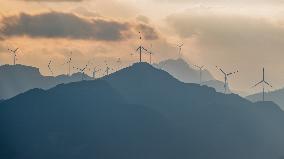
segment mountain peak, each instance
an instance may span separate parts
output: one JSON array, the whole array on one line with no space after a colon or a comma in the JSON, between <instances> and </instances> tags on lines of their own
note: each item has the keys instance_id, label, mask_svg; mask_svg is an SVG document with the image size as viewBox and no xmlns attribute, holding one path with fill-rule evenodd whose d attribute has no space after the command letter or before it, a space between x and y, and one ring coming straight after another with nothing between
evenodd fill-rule
<instances>
[{"instance_id":1,"label":"mountain peak","mask_svg":"<svg viewBox=\"0 0 284 159\"><path fill-rule=\"evenodd\" d=\"M6 73L7 72L11 73L12 74L17 74L22 73L20 74L25 75L27 73L30 77L30 75L39 76L40 76L40 73L39 68L34 67L30 66L23 65L19 64L13 65L6 65L8 64L0 66L0 72Z\"/></svg>"},{"instance_id":2,"label":"mountain peak","mask_svg":"<svg viewBox=\"0 0 284 159\"><path fill-rule=\"evenodd\" d=\"M159 81L171 81L178 82L178 80L176 79L167 72L163 70L156 68L153 66L145 62L141 62L139 63L135 63L131 66L123 69L103 78L106 79L124 80L127 79L132 81L133 82L137 82L137 83L141 82L145 82L149 83Z\"/></svg>"},{"instance_id":3,"label":"mountain peak","mask_svg":"<svg viewBox=\"0 0 284 159\"><path fill-rule=\"evenodd\" d=\"M169 59L161 62L157 64L154 64L155 67L160 68L168 72L175 77L181 81L187 83L199 83L200 79L200 73L198 69L197 68L193 68L193 66L183 59L181 58L177 58L179 59ZM213 80L214 79L210 72L206 70L202 70L202 81L204 81Z\"/></svg>"},{"instance_id":4,"label":"mountain peak","mask_svg":"<svg viewBox=\"0 0 284 159\"><path fill-rule=\"evenodd\" d=\"M40 73L39 68L23 65L18 64L16 65L4 65L0 66L0 99L6 99L10 98L34 88L39 88L46 89L51 88L57 85L58 84L79 81L82 79L82 73L75 73L71 76L63 75L55 76L57 77L51 76L44 76ZM85 74L83 75L84 79L87 80L93 79Z\"/></svg>"},{"instance_id":5,"label":"mountain peak","mask_svg":"<svg viewBox=\"0 0 284 159\"><path fill-rule=\"evenodd\" d=\"M133 69L155 69L153 66L146 62L136 62L138 63L134 63L131 67Z\"/></svg>"},{"instance_id":6,"label":"mountain peak","mask_svg":"<svg viewBox=\"0 0 284 159\"><path fill-rule=\"evenodd\" d=\"M168 59L164 61L161 61L158 65L162 66L169 65L179 65L177 66L181 67L185 68L190 69L190 65L183 59L182 58L178 58L176 59Z\"/></svg>"},{"instance_id":7,"label":"mountain peak","mask_svg":"<svg viewBox=\"0 0 284 159\"><path fill-rule=\"evenodd\" d=\"M76 82L67 84L62 84L47 90L35 89L0 103L0 125L5 128L0 133L1 146L0 153L0 158L13 158L14 152L18 153L16 158L43 158L55 158L59 156L63 159L78 158L194 158L198 159L209 158L231 158L254 159L279 158L283 153L284 142L283 111L270 103L253 103L234 94L227 95L215 92L213 88L180 82L169 74L146 63L136 63L131 66L97 80ZM16 148L9 146L11 142Z\"/></svg>"}]
</instances>

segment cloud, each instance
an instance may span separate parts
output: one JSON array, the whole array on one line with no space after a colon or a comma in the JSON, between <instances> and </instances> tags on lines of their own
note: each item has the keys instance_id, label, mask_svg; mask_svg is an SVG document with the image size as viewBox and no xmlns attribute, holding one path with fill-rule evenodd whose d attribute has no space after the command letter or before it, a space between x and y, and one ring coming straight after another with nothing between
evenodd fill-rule
<instances>
[{"instance_id":1,"label":"cloud","mask_svg":"<svg viewBox=\"0 0 284 159\"><path fill-rule=\"evenodd\" d=\"M150 20L149 19L148 17L142 15L138 15L136 18L136 20L139 20L137 21L142 22L148 24Z\"/></svg>"},{"instance_id":2,"label":"cloud","mask_svg":"<svg viewBox=\"0 0 284 159\"><path fill-rule=\"evenodd\" d=\"M89 10L84 7L78 7L72 10L72 12L73 12L83 16L90 17L101 17L101 15L99 13L95 12Z\"/></svg>"},{"instance_id":3,"label":"cloud","mask_svg":"<svg viewBox=\"0 0 284 159\"><path fill-rule=\"evenodd\" d=\"M282 83L278 76L280 72L271 72L276 68L283 65L283 60L284 56L283 52L284 48L284 27L277 21L271 19L258 17L250 17L245 15L209 13L199 13L190 11L182 13L169 15L166 20L168 24L177 34L181 38L185 41L191 41L184 44L190 46L190 53L186 56L198 56L204 64L211 66L220 65L228 70L239 69L241 73L244 72L236 83L239 83L238 88L247 88L248 81L253 81L258 75L257 70L262 67L265 67L269 69L271 74L270 77L276 83Z\"/></svg>"},{"instance_id":4,"label":"cloud","mask_svg":"<svg viewBox=\"0 0 284 159\"><path fill-rule=\"evenodd\" d=\"M27 36L35 38L39 37L48 38L59 38L82 39L96 40L109 41L117 41L126 39L127 37L124 33L130 30L128 23L121 22L102 19L86 19L75 15L70 13L50 12L35 15L31 15L23 13L17 16L4 17L2 21L3 27L1 28L1 32L4 36L8 37L19 36Z\"/></svg>"},{"instance_id":5,"label":"cloud","mask_svg":"<svg viewBox=\"0 0 284 159\"><path fill-rule=\"evenodd\" d=\"M138 25L137 25L136 29L141 32L144 39L149 40L155 40L159 38L159 37L155 29L152 27L148 25L144 24L140 24Z\"/></svg>"},{"instance_id":6,"label":"cloud","mask_svg":"<svg viewBox=\"0 0 284 159\"><path fill-rule=\"evenodd\" d=\"M81 2L85 0L17 0L19 1L34 2Z\"/></svg>"},{"instance_id":7,"label":"cloud","mask_svg":"<svg viewBox=\"0 0 284 159\"><path fill-rule=\"evenodd\" d=\"M153 0L153 1L161 3L166 3L164 2L171 3L214 3L231 4L237 4L242 3L246 4L248 3L252 4L265 3L274 3L283 4L284 1L282 0L216 0L212 1L204 0Z\"/></svg>"},{"instance_id":8,"label":"cloud","mask_svg":"<svg viewBox=\"0 0 284 159\"><path fill-rule=\"evenodd\" d=\"M171 15L167 17L167 22L176 32L181 38L195 38L203 44L214 46L221 46L223 47L243 49L246 47L253 48L259 48L259 46L270 46L273 51L273 47L279 48L279 44L281 44L284 39L284 27L267 19L263 18L254 18L238 15L210 14L206 14L196 13L190 12L192 13L177 14Z\"/></svg>"},{"instance_id":9,"label":"cloud","mask_svg":"<svg viewBox=\"0 0 284 159\"><path fill-rule=\"evenodd\" d=\"M3 51L7 51L7 50L2 43L1 45L0 43L0 53L5 52Z\"/></svg>"}]
</instances>

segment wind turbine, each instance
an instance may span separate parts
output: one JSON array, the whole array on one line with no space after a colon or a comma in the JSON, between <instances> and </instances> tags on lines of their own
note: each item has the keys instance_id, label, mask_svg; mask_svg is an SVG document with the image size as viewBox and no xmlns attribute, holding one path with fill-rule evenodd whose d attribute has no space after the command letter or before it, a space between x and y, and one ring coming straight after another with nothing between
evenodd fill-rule
<instances>
[{"instance_id":1,"label":"wind turbine","mask_svg":"<svg viewBox=\"0 0 284 159\"><path fill-rule=\"evenodd\" d=\"M263 67L263 73L262 80L253 86L254 87L259 86L257 85L262 84L262 99L264 102L265 89L265 85L267 85L271 87L272 89L272 85L269 84L265 79L265 70Z\"/></svg>"},{"instance_id":2,"label":"wind turbine","mask_svg":"<svg viewBox=\"0 0 284 159\"><path fill-rule=\"evenodd\" d=\"M112 70L113 70L113 69L109 67L107 61L106 60L104 61L106 66L106 70L104 72L107 74L105 75L109 75L109 71Z\"/></svg>"},{"instance_id":3,"label":"wind turbine","mask_svg":"<svg viewBox=\"0 0 284 159\"><path fill-rule=\"evenodd\" d=\"M97 72L101 71L101 69L97 69L97 68L99 65L95 66L94 65L93 69L90 68L87 70L92 71L93 77L93 79L96 79L96 76Z\"/></svg>"},{"instance_id":4,"label":"wind turbine","mask_svg":"<svg viewBox=\"0 0 284 159\"><path fill-rule=\"evenodd\" d=\"M152 45L151 43L151 48L149 52L148 50L150 60L149 58L150 61L150 64L152 64L152 54L154 54L152 51Z\"/></svg>"},{"instance_id":5,"label":"wind turbine","mask_svg":"<svg viewBox=\"0 0 284 159\"><path fill-rule=\"evenodd\" d=\"M89 63L87 64L82 68L74 67L72 67L80 71L82 75L82 81L84 79L85 71L88 66Z\"/></svg>"},{"instance_id":6,"label":"wind turbine","mask_svg":"<svg viewBox=\"0 0 284 159\"><path fill-rule=\"evenodd\" d=\"M48 68L51 74L52 76L53 74L53 70L52 72L51 65L52 61L50 60L48 64Z\"/></svg>"},{"instance_id":7,"label":"wind turbine","mask_svg":"<svg viewBox=\"0 0 284 159\"><path fill-rule=\"evenodd\" d=\"M72 53L71 51L70 56L67 60L66 63L62 64L65 65L63 64L68 64L68 76L71 76L71 69L72 57Z\"/></svg>"},{"instance_id":8,"label":"wind turbine","mask_svg":"<svg viewBox=\"0 0 284 159\"><path fill-rule=\"evenodd\" d=\"M17 54L17 50L18 52L19 48L14 49L16 50L8 49L8 51L10 51L13 55L13 65L15 65L16 63L17 58L16 60Z\"/></svg>"},{"instance_id":9,"label":"wind turbine","mask_svg":"<svg viewBox=\"0 0 284 159\"><path fill-rule=\"evenodd\" d=\"M179 50L179 56L181 56L182 45L183 47L184 43L183 43L179 44L177 46Z\"/></svg>"},{"instance_id":10,"label":"wind turbine","mask_svg":"<svg viewBox=\"0 0 284 159\"><path fill-rule=\"evenodd\" d=\"M96 73L102 70L100 69L95 69L98 67L94 67L93 72L93 78L96 79Z\"/></svg>"},{"instance_id":11,"label":"wind turbine","mask_svg":"<svg viewBox=\"0 0 284 159\"><path fill-rule=\"evenodd\" d=\"M121 59L119 57L116 62L117 62L118 66L117 67L117 72L120 68L121 62Z\"/></svg>"},{"instance_id":12,"label":"wind turbine","mask_svg":"<svg viewBox=\"0 0 284 159\"><path fill-rule=\"evenodd\" d=\"M141 43L142 39L141 32L139 32L140 36L139 38L140 40L140 45L136 50L136 52L139 51L140 59L139 61L142 62L142 51L147 51L145 52L149 51L142 46L142 41Z\"/></svg>"},{"instance_id":13,"label":"wind turbine","mask_svg":"<svg viewBox=\"0 0 284 159\"><path fill-rule=\"evenodd\" d=\"M109 73L110 67L107 66L105 71L107 76Z\"/></svg>"},{"instance_id":14,"label":"wind turbine","mask_svg":"<svg viewBox=\"0 0 284 159\"><path fill-rule=\"evenodd\" d=\"M228 81L228 77L239 72L238 70L234 72L227 73L217 66L215 67L218 69L223 73L224 77L224 93L226 94L227 93Z\"/></svg>"},{"instance_id":15,"label":"wind turbine","mask_svg":"<svg viewBox=\"0 0 284 159\"><path fill-rule=\"evenodd\" d=\"M108 66L107 65L105 72L107 76L109 75L109 71L112 70L114 70Z\"/></svg>"},{"instance_id":16,"label":"wind turbine","mask_svg":"<svg viewBox=\"0 0 284 159\"><path fill-rule=\"evenodd\" d=\"M199 69L199 74L200 78L199 82L200 86L202 82L202 69L204 68L204 64L203 66L193 65L195 67Z\"/></svg>"}]
</instances>

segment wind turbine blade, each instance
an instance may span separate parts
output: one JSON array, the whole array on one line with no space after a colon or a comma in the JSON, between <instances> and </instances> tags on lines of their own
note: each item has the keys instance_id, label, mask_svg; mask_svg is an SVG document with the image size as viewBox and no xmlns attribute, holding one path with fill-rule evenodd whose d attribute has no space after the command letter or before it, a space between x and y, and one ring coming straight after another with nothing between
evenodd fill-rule
<instances>
[{"instance_id":1,"label":"wind turbine blade","mask_svg":"<svg viewBox=\"0 0 284 159\"><path fill-rule=\"evenodd\" d=\"M265 71L263 67L263 82L265 79Z\"/></svg>"},{"instance_id":2,"label":"wind turbine blade","mask_svg":"<svg viewBox=\"0 0 284 159\"><path fill-rule=\"evenodd\" d=\"M225 76L226 74L220 67L219 69Z\"/></svg>"},{"instance_id":3,"label":"wind turbine blade","mask_svg":"<svg viewBox=\"0 0 284 159\"><path fill-rule=\"evenodd\" d=\"M143 50L147 52L149 51L143 47L142 48Z\"/></svg>"},{"instance_id":4,"label":"wind turbine blade","mask_svg":"<svg viewBox=\"0 0 284 159\"><path fill-rule=\"evenodd\" d=\"M193 66L195 66L197 68L202 69L203 66L201 67L197 65L193 64Z\"/></svg>"},{"instance_id":5,"label":"wind turbine blade","mask_svg":"<svg viewBox=\"0 0 284 159\"><path fill-rule=\"evenodd\" d=\"M260 84L264 82L265 81L261 81L259 82L253 86L252 87L252 88L255 87Z\"/></svg>"},{"instance_id":6,"label":"wind turbine blade","mask_svg":"<svg viewBox=\"0 0 284 159\"><path fill-rule=\"evenodd\" d=\"M137 52L141 47L141 46L137 48L136 51Z\"/></svg>"},{"instance_id":7,"label":"wind turbine blade","mask_svg":"<svg viewBox=\"0 0 284 159\"><path fill-rule=\"evenodd\" d=\"M272 84L271 86L268 82L264 81L265 85L266 84L272 88Z\"/></svg>"},{"instance_id":8,"label":"wind turbine blade","mask_svg":"<svg viewBox=\"0 0 284 159\"><path fill-rule=\"evenodd\" d=\"M80 70L80 68L76 67L73 66L73 69Z\"/></svg>"},{"instance_id":9,"label":"wind turbine blade","mask_svg":"<svg viewBox=\"0 0 284 159\"><path fill-rule=\"evenodd\" d=\"M240 71L236 70L238 71L232 72L227 74L227 76L231 76L230 75L238 73Z\"/></svg>"}]
</instances>

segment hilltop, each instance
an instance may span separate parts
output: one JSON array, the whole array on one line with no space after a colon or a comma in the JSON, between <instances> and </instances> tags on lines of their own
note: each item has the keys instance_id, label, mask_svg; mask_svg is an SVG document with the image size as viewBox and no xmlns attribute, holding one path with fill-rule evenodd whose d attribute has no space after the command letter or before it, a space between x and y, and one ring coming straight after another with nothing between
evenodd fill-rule
<instances>
[{"instance_id":1,"label":"hilltop","mask_svg":"<svg viewBox=\"0 0 284 159\"><path fill-rule=\"evenodd\" d=\"M29 66L21 65L17 64L19 65L4 65L0 66L0 99L7 99L34 88L38 88L47 89L51 88L59 84L64 83L68 83L72 82L79 81L83 78L81 73L76 73L71 76L64 75L60 75L55 77L51 76L42 76L38 68ZM86 76L88 75L84 75L84 79L89 80L93 78Z\"/></svg>"},{"instance_id":2,"label":"hilltop","mask_svg":"<svg viewBox=\"0 0 284 159\"><path fill-rule=\"evenodd\" d=\"M0 158L38 158L45 159L53 158L64 159L87 158L104 158L109 159L116 158L120 159L127 158L146 158L150 159L159 158L189 158L202 159L206 158L231 159L265 159L269 158L276 159L284 155L284 112L275 104L271 102L260 102L254 103L234 94L227 95L216 92L213 88L191 84L181 82L163 70L157 69L146 63L138 63L98 80L76 82L67 84L62 84L48 90L34 89L10 99L0 102L0 126L6 128L0 130L1 147L0 152Z\"/></svg>"},{"instance_id":3,"label":"hilltop","mask_svg":"<svg viewBox=\"0 0 284 159\"><path fill-rule=\"evenodd\" d=\"M159 62L158 64L154 64L155 67L166 71L179 80L186 83L199 83L200 81L200 72L198 68L194 68L191 64L187 63L184 59L180 58L176 59L170 59L163 61ZM224 92L224 82L219 81L214 79L214 78L208 70L204 69L202 71L202 85L206 85L213 88L217 91L220 92ZM229 92L231 92L230 89Z\"/></svg>"},{"instance_id":4,"label":"hilltop","mask_svg":"<svg viewBox=\"0 0 284 159\"><path fill-rule=\"evenodd\" d=\"M276 90L275 91L267 92L265 94L265 100L268 101L272 101L279 105L281 108L282 109L284 110L284 98L283 100L284 94L284 88ZM250 95L246 97L247 99L254 102L261 101L262 99L262 92L260 93L258 93Z\"/></svg>"}]
</instances>

